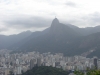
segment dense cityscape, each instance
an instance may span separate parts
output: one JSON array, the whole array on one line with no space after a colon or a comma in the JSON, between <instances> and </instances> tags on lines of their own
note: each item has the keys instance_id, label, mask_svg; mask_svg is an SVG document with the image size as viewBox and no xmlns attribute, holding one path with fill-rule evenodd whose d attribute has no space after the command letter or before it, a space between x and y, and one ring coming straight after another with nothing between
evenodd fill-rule
<instances>
[{"instance_id":1,"label":"dense cityscape","mask_svg":"<svg viewBox=\"0 0 100 75\"><path fill-rule=\"evenodd\" d=\"M3 50L0 50L0 71L0 75L10 75L8 74L12 72L13 73L15 74L13 75L20 75L24 72L25 72L30 69L31 69L36 66L50 66L58 68L61 68L66 71L71 70L72 70L72 71L77 69L78 70L86 70L88 68L93 69L95 67L99 69L100 69L100 63L99 59L95 57L91 58L87 58L82 56L75 56L71 57L65 56L61 53L57 53L53 54L49 52L47 53L41 53L33 51L34 52L20 53L16 53L10 54L11 51ZM2 54L1 52L2 51Z\"/></svg>"},{"instance_id":2,"label":"dense cityscape","mask_svg":"<svg viewBox=\"0 0 100 75\"><path fill-rule=\"evenodd\" d=\"M0 0L0 75L100 75L100 0Z\"/></svg>"}]
</instances>

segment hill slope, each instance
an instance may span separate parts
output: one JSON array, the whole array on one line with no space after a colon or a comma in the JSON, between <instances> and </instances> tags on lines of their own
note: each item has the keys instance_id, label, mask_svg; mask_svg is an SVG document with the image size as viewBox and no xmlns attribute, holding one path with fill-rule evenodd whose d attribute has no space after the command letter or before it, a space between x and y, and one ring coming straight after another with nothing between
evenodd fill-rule
<instances>
[{"instance_id":1,"label":"hill slope","mask_svg":"<svg viewBox=\"0 0 100 75\"><path fill-rule=\"evenodd\" d=\"M7 48L7 49L16 50L17 49L26 43L30 40L34 38L36 38L47 33L48 33L49 29L49 28L45 29L44 31L40 31L32 32L31 35L25 38L24 38L16 43Z\"/></svg>"},{"instance_id":2,"label":"hill slope","mask_svg":"<svg viewBox=\"0 0 100 75\"><path fill-rule=\"evenodd\" d=\"M84 36L85 36L95 33L100 32L100 25L93 27L80 28L76 26L69 24L66 25L68 26L77 32L83 35Z\"/></svg>"},{"instance_id":3,"label":"hill slope","mask_svg":"<svg viewBox=\"0 0 100 75\"><path fill-rule=\"evenodd\" d=\"M32 32L28 31L24 32L23 32L19 34L6 36L4 35L0 35L0 49L6 49L10 46L25 38L31 35Z\"/></svg>"},{"instance_id":4,"label":"hill slope","mask_svg":"<svg viewBox=\"0 0 100 75\"><path fill-rule=\"evenodd\" d=\"M68 75L68 72L64 71L61 69L56 68L52 67L42 66L38 67L35 67L31 70L29 70L26 72L21 75Z\"/></svg>"}]
</instances>

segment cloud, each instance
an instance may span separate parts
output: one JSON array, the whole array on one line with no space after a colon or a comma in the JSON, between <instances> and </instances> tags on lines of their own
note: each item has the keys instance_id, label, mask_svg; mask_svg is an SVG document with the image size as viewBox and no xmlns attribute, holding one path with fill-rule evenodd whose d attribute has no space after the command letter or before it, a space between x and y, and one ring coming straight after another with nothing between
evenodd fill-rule
<instances>
[{"instance_id":1,"label":"cloud","mask_svg":"<svg viewBox=\"0 0 100 75\"><path fill-rule=\"evenodd\" d=\"M69 23L75 25L79 27L92 27L100 25L100 13L99 12L95 12L93 13L79 16L75 16L68 18L66 23ZM64 21L64 23L65 23L65 22Z\"/></svg>"},{"instance_id":2,"label":"cloud","mask_svg":"<svg viewBox=\"0 0 100 75\"><path fill-rule=\"evenodd\" d=\"M49 27L51 23L51 21L48 17L48 19L41 17L35 16L21 15L22 16L18 15L20 16L13 17L9 19L2 21L4 22L6 26L15 27L28 28L35 27L36 28Z\"/></svg>"},{"instance_id":3,"label":"cloud","mask_svg":"<svg viewBox=\"0 0 100 75\"><path fill-rule=\"evenodd\" d=\"M17 15L7 16L6 17L6 18L2 20L2 24L0 26L0 34L10 35L13 34L17 34L21 32L29 30L34 32L35 31L41 31L47 28L51 25L52 20L49 18L48 18L37 16L30 15L16 14Z\"/></svg>"},{"instance_id":4,"label":"cloud","mask_svg":"<svg viewBox=\"0 0 100 75\"><path fill-rule=\"evenodd\" d=\"M70 1L66 3L66 5L72 7L76 7L76 4L74 2L70 2Z\"/></svg>"},{"instance_id":5,"label":"cloud","mask_svg":"<svg viewBox=\"0 0 100 75\"><path fill-rule=\"evenodd\" d=\"M0 32L5 31L9 30L6 28L0 28Z\"/></svg>"},{"instance_id":6,"label":"cloud","mask_svg":"<svg viewBox=\"0 0 100 75\"><path fill-rule=\"evenodd\" d=\"M90 15L92 16L90 18L93 22L98 23L100 24L100 13L98 12L96 12Z\"/></svg>"},{"instance_id":7,"label":"cloud","mask_svg":"<svg viewBox=\"0 0 100 75\"><path fill-rule=\"evenodd\" d=\"M94 13L83 16L81 19L85 21L83 22L85 22L89 25L87 26L95 26L100 25L100 13L98 12L94 12Z\"/></svg>"},{"instance_id":8,"label":"cloud","mask_svg":"<svg viewBox=\"0 0 100 75\"><path fill-rule=\"evenodd\" d=\"M42 30L47 27L49 27L51 23L53 18L56 16L60 21L62 23L64 22L65 24L68 23L81 27L85 27L99 25L100 23L99 21L100 17L100 5L99 0L83 0L85 1L77 0L0 0L0 31L5 34L12 34L23 31L28 30L36 31L38 30ZM94 13L97 12L99 13Z\"/></svg>"}]
</instances>

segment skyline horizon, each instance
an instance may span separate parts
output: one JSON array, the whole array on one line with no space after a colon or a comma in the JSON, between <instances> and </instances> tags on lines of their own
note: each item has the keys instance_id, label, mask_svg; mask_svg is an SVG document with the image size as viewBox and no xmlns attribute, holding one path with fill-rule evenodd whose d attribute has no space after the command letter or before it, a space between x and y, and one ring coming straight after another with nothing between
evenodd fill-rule
<instances>
[{"instance_id":1,"label":"skyline horizon","mask_svg":"<svg viewBox=\"0 0 100 75\"><path fill-rule=\"evenodd\" d=\"M4 33L0 33L0 35L10 36L11 35L15 35L25 32L29 31L32 32L43 31L51 26L53 20L56 18L59 20L55 15L55 17L51 22L50 26L47 27L42 29L41 27L41 30L34 30L36 31L29 30L31 29L20 31L22 32L8 34ZM91 26L83 27L82 27L75 25L67 23L63 23L65 25L70 25L80 28L88 28L100 26L100 25ZM63 22L59 22L61 23Z\"/></svg>"}]
</instances>

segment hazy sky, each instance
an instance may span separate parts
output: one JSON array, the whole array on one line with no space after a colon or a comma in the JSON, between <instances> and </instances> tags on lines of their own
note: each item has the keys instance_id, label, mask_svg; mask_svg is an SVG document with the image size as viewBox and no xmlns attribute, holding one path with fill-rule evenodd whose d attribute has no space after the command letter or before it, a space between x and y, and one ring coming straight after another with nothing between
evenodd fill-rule
<instances>
[{"instance_id":1,"label":"hazy sky","mask_svg":"<svg viewBox=\"0 0 100 75\"><path fill-rule=\"evenodd\" d=\"M50 26L52 21L55 17L56 16L60 21L61 22L65 24L69 23L75 25L79 27L87 27L100 25L100 0L0 0L0 34L6 34L6 35L18 33L24 31L29 30L33 31L42 30Z\"/></svg>"}]
</instances>

